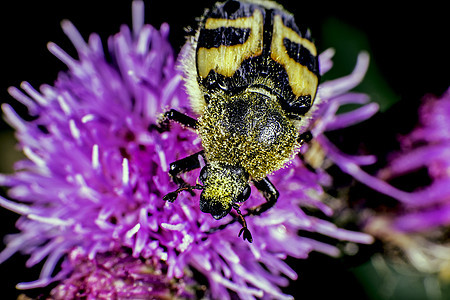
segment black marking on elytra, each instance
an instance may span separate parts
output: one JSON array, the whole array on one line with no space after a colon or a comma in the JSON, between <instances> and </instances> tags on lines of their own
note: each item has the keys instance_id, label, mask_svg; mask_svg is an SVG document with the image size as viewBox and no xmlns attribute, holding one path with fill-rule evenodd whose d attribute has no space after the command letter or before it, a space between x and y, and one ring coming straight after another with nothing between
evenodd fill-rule
<instances>
[{"instance_id":1,"label":"black marking on elytra","mask_svg":"<svg viewBox=\"0 0 450 300\"><path fill-rule=\"evenodd\" d=\"M287 51L287 54L298 63L306 67L317 76L319 75L318 61L317 57L312 54L309 50L301 45L290 40L284 37L283 43Z\"/></svg>"},{"instance_id":2,"label":"black marking on elytra","mask_svg":"<svg viewBox=\"0 0 450 300\"><path fill-rule=\"evenodd\" d=\"M197 48L216 48L220 46L231 46L245 43L249 37L251 31L250 28L221 27L214 29L202 29L199 36L198 44Z\"/></svg>"},{"instance_id":3,"label":"black marking on elytra","mask_svg":"<svg viewBox=\"0 0 450 300\"><path fill-rule=\"evenodd\" d=\"M263 57L269 57L270 55L270 49L272 41L273 29L273 10L266 10L265 13L263 31L263 40L264 42L262 54Z\"/></svg>"}]
</instances>

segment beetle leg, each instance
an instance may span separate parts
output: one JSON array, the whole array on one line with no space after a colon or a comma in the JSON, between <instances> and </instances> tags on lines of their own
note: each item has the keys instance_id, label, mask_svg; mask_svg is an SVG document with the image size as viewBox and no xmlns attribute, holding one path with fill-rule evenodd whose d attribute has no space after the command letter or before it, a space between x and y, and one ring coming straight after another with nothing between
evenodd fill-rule
<instances>
[{"instance_id":1,"label":"beetle leg","mask_svg":"<svg viewBox=\"0 0 450 300\"><path fill-rule=\"evenodd\" d=\"M171 163L169 169L169 174L174 182L180 187L178 190L165 195L163 199L168 201L173 202L180 191L180 188L184 188L183 190L188 190L193 197L195 194L192 189L186 188L189 186L179 175L183 173L191 171L200 167L200 163L199 156L200 154L204 159L204 150L202 150L189 156Z\"/></svg>"},{"instance_id":2,"label":"beetle leg","mask_svg":"<svg viewBox=\"0 0 450 300\"><path fill-rule=\"evenodd\" d=\"M269 180L267 177L266 177L261 180L253 180L253 182L256 188L262 193L265 198L267 202L264 203L256 207L249 210L248 211L246 215L259 215L274 206L279 196L279 193L275 187Z\"/></svg>"},{"instance_id":3,"label":"beetle leg","mask_svg":"<svg viewBox=\"0 0 450 300\"><path fill-rule=\"evenodd\" d=\"M158 125L152 125L151 124L150 129L155 129L159 132L161 133L169 130L169 125L170 121L174 121L186 127L193 129L197 129L198 127L198 121L195 119L184 114L179 112L179 111L172 109L171 109L163 114L162 114L158 121Z\"/></svg>"},{"instance_id":4,"label":"beetle leg","mask_svg":"<svg viewBox=\"0 0 450 300\"><path fill-rule=\"evenodd\" d=\"M200 154L204 159L205 155L204 150L202 150L190 156L189 156L171 163L169 169L169 173L175 183L181 187L186 184L183 179L179 176L180 174L188 172L198 168L200 168L200 162L199 158Z\"/></svg>"},{"instance_id":5,"label":"beetle leg","mask_svg":"<svg viewBox=\"0 0 450 300\"><path fill-rule=\"evenodd\" d=\"M313 137L311 132L309 131L305 131L307 132L302 133L297 140L297 142L301 145L303 145L305 143L309 143L312 139Z\"/></svg>"},{"instance_id":6,"label":"beetle leg","mask_svg":"<svg viewBox=\"0 0 450 300\"><path fill-rule=\"evenodd\" d=\"M203 186L197 184L194 186L188 186L190 185L183 186L174 191L167 194L163 197L163 200L171 202L174 202L176 199L179 193L186 190L192 193L194 189L203 189Z\"/></svg>"},{"instance_id":7,"label":"beetle leg","mask_svg":"<svg viewBox=\"0 0 450 300\"><path fill-rule=\"evenodd\" d=\"M313 137L311 132L309 131L305 131L307 132L302 133L297 140L300 145L302 145L305 143L309 143L312 139ZM314 173L316 173L316 171L314 167L306 160L304 154L303 155L301 151L297 153L300 159L301 159L304 166L310 171ZM311 144L309 145L313 147L310 147L309 150L310 152L314 146L313 144Z\"/></svg>"}]
</instances>

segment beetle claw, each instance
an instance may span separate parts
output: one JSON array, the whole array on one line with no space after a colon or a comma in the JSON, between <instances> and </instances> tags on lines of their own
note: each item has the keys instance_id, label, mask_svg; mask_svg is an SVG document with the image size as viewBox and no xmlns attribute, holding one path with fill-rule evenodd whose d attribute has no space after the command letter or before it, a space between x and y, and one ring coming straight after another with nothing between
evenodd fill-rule
<instances>
[{"instance_id":1,"label":"beetle claw","mask_svg":"<svg viewBox=\"0 0 450 300\"><path fill-rule=\"evenodd\" d=\"M243 232L243 238L244 242L246 240L250 243L254 242L253 241L253 239L251 233L248 229L247 227L242 227L240 231L238 237L240 237Z\"/></svg>"}]
</instances>

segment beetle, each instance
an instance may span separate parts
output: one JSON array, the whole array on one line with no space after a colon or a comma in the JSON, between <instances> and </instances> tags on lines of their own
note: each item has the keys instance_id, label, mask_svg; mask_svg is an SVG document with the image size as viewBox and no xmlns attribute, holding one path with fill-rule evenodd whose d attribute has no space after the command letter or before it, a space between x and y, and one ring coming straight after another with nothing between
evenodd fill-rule
<instances>
[{"instance_id":1,"label":"beetle","mask_svg":"<svg viewBox=\"0 0 450 300\"><path fill-rule=\"evenodd\" d=\"M195 119L173 109L164 113L159 121L160 128L165 131L170 121L175 121L197 132L201 138L203 150L170 164L169 174L178 185L178 189L164 196L164 200L173 202L181 191L201 190L200 206L201 212L210 213L214 219L222 219L234 209L242 226L239 236L243 233L243 239L252 242L253 238L246 224L245 216L262 214L276 203L280 193L266 176L286 165L298 152L302 144L311 140L311 134L305 129L311 116L311 110L317 91L319 80L319 69L317 51L308 30L299 30L292 15L276 2L260 0L229 0L215 5L212 9L206 11L195 34L186 44L186 51L182 60L186 89L189 95L192 109L199 117ZM250 182L265 196L266 202L247 211L245 215L240 211L240 205L251 196ZM200 182L191 187L181 179L180 174L201 167Z\"/></svg>"}]
</instances>

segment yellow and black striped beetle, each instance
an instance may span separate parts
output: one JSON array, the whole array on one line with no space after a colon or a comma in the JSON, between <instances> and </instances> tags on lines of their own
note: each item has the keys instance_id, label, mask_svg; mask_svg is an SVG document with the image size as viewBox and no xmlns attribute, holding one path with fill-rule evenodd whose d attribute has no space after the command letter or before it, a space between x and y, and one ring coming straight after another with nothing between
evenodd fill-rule
<instances>
[{"instance_id":1,"label":"yellow and black striped beetle","mask_svg":"<svg viewBox=\"0 0 450 300\"><path fill-rule=\"evenodd\" d=\"M244 240L253 241L244 217L248 215L258 215L274 205L280 194L266 176L281 168L297 154L302 143L310 138L310 132L303 132L316 94L319 80L319 71L317 51L309 32L299 30L291 13L275 2L266 0L230 0L215 5L212 9L206 11L195 35L189 39L185 47L189 49L182 62L192 109L199 116L197 120L172 109L164 114L159 122L160 130L166 130L170 119L194 130L200 135L204 150L170 164L170 174L180 188L164 196L164 200L173 202L181 191L202 190L200 198L200 208L202 212L209 213L216 219L221 219L235 209L242 227L239 236L243 233ZM248 210L244 216L238 207L250 196L250 181L263 194L267 202ZM200 182L193 186L187 185L178 175L201 167Z\"/></svg>"}]
</instances>

